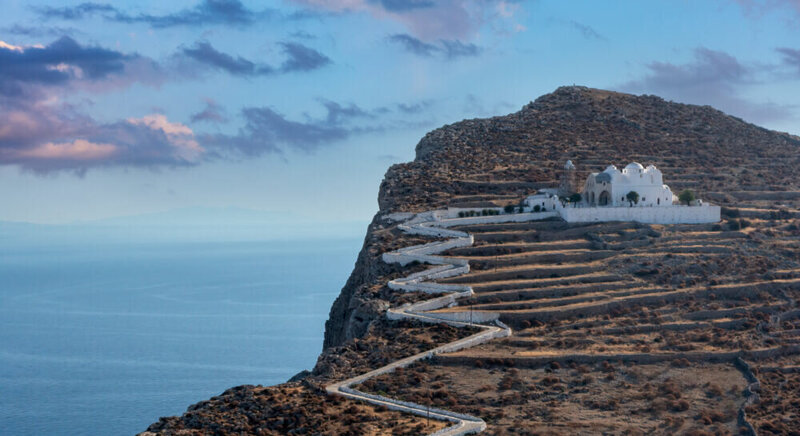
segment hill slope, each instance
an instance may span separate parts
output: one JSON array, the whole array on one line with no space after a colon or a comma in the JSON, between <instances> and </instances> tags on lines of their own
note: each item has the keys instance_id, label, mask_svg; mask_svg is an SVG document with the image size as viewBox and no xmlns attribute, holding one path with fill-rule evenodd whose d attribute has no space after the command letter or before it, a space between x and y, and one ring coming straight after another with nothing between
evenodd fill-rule
<instances>
[{"instance_id":1,"label":"hill slope","mask_svg":"<svg viewBox=\"0 0 800 436\"><path fill-rule=\"evenodd\" d=\"M566 158L577 164L580 178L609 164L623 165L631 161L657 165L674 191L688 187L726 207L727 221L719 225L660 228L656 226L605 224L584 227L553 223L464 228L476 236L476 246L449 254L471 257L474 274L449 281L479 284L475 306L500 312L520 330L520 335L500 344L492 343L420 366L398 378L380 379L363 388L483 416L494 435L524 427L547 433L594 432L710 431L723 434L738 431L736 412L744 403L745 371L729 361L738 351L756 349L740 355L773 359L756 363L770 374L763 380L776 396L748 408L758 427L779 432L800 426L800 418L791 413L798 376L775 369L797 367L797 357L755 351L795 346L797 283L800 278L800 185L800 138L755 126L711 108L671 103L654 96L636 96L580 87L563 87L506 116L460 122L431 131L417 144L415 161L390 167L379 191L380 210L371 223L353 272L331 310L325 333L325 348L312 374L276 388L245 387L240 390L191 407L183 417L164 418L149 429L166 435L195 430L279 434L313 424L319 433L369 434L382 432L366 424L374 418L390 420L399 435L422 427L383 410L354 410L356 418L340 415L341 406L319 404L325 383L354 375L467 334L447 327L386 321L386 308L429 297L389 290L386 282L426 267L388 265L379 260L383 252L428 241L399 231L388 213L422 211L444 206L515 203L538 187L553 185ZM285 403L281 413L292 417L291 421L260 418L259 409L270 416ZM326 418L301 414L304 402ZM305 399L286 400L287 392L302 391ZM737 282L753 283L752 288L733 289ZM662 323L670 323L669 331L658 336ZM574 364L580 358L598 367Z\"/></svg>"}]
</instances>

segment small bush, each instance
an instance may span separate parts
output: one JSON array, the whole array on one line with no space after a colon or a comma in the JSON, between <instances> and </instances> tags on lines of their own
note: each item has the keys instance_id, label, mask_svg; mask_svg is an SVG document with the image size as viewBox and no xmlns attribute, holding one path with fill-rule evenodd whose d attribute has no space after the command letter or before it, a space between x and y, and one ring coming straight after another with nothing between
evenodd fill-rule
<instances>
[{"instance_id":1,"label":"small bush","mask_svg":"<svg viewBox=\"0 0 800 436\"><path fill-rule=\"evenodd\" d=\"M690 405L690 404L687 400L683 399L675 401L674 401L670 403L670 409L673 411L685 411L689 409Z\"/></svg>"},{"instance_id":2,"label":"small bush","mask_svg":"<svg viewBox=\"0 0 800 436\"><path fill-rule=\"evenodd\" d=\"M506 213L510 214L514 212L515 208L515 206L513 205L506 205L504 208L505 213Z\"/></svg>"},{"instance_id":3,"label":"small bush","mask_svg":"<svg viewBox=\"0 0 800 436\"><path fill-rule=\"evenodd\" d=\"M740 213L739 209L734 208L722 207L721 210L721 214L723 217L732 218L736 218L740 217Z\"/></svg>"},{"instance_id":4,"label":"small bush","mask_svg":"<svg viewBox=\"0 0 800 436\"><path fill-rule=\"evenodd\" d=\"M533 207L533 211L535 212L539 212L541 211L541 207L540 205L536 205Z\"/></svg>"}]
</instances>

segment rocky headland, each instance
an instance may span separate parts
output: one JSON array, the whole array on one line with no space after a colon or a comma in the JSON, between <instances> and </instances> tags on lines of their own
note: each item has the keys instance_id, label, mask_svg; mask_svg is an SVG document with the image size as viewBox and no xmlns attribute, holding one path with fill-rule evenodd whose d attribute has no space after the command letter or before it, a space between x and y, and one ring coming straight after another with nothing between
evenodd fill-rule
<instances>
[{"instance_id":1,"label":"rocky headland","mask_svg":"<svg viewBox=\"0 0 800 436\"><path fill-rule=\"evenodd\" d=\"M448 255L470 258L472 273L444 282L472 284L477 294L467 304L496 312L515 329L513 337L424 362L393 376L372 380L360 389L481 416L489 425L487 434L661 433L732 434L751 431L788 434L800 427L800 362L793 350L800 344L800 312L796 308L800 270L800 138L758 127L709 107L673 103L654 96L637 96L581 87L561 87L510 115L457 122L429 132L417 145L415 161L390 167L379 189L379 210L370 224L352 274L331 308L322 353L313 370L275 387L241 386L192 406L180 417L162 418L146 430L156 434L414 434L433 432L444 424L326 395L324 386L473 333L443 325L386 320L386 309L431 296L388 289L387 282L427 268L383 263L381 254L431 240L399 231L395 212L420 212L450 206L477 207L513 205L537 189L555 185L562 164L569 158L578 166L579 179L608 165L635 161L658 166L675 193L690 188L700 197L723 206L724 221L715 225L659 226L624 223L574 225L558 222L473 226L461 229L475 235L475 246L453 250ZM760 395L752 390L751 376L759 381Z\"/></svg>"}]
</instances>

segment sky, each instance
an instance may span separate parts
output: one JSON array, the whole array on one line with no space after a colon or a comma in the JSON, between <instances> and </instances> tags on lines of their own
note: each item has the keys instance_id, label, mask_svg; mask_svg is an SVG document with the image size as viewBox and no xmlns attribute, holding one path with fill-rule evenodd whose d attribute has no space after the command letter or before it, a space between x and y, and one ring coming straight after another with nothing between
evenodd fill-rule
<instances>
[{"instance_id":1,"label":"sky","mask_svg":"<svg viewBox=\"0 0 800 436\"><path fill-rule=\"evenodd\" d=\"M275 1L201 0L88 2L4 0L0 23L0 220L55 224L191 208L239 208L291 214L325 223L368 220L376 212L379 183L390 164L414 160L414 146L427 131L464 119L508 114L560 86L574 84L640 94L654 94L673 101L711 106L767 128L800 135L800 0L528 1L494 0L292 0Z\"/></svg>"}]
</instances>

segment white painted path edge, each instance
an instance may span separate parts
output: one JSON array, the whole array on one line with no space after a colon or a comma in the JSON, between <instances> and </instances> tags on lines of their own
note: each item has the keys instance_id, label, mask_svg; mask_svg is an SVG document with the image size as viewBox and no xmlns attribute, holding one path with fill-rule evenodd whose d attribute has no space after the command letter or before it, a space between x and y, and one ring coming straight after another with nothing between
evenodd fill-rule
<instances>
[{"instance_id":1,"label":"white painted path edge","mask_svg":"<svg viewBox=\"0 0 800 436\"><path fill-rule=\"evenodd\" d=\"M481 322L494 321L494 325L484 325L435 317L424 312L455 305L457 299L472 296L474 292L470 286L441 284L428 282L430 280L461 275L470 271L468 260L438 256L434 254L453 248L471 246L475 239L468 233L443 228L458 225L473 224L474 218L440 219L437 211L416 214L412 219L397 227L408 233L437 237L446 237L450 239L405 248L383 254L382 259L388 263L399 263L403 265L416 261L438 266L387 283L390 288L405 291L419 291L429 293L441 293L446 295L416 303L388 309L387 318L392 320L409 319L432 323L442 323L457 327L474 326L484 330L478 333L415 355L410 356L361 375L328 385L325 390L330 394L336 394L391 409L455 423L430 436L453 436L477 433L486 429L486 423L480 418L361 392L351 387L376 376L391 372L420 360L429 358L437 354L451 352L481 344L495 338L511 336L511 329L498 320L496 314L480 314ZM551 217L552 213L535 213L481 217L480 223L515 222L537 220Z\"/></svg>"}]
</instances>

